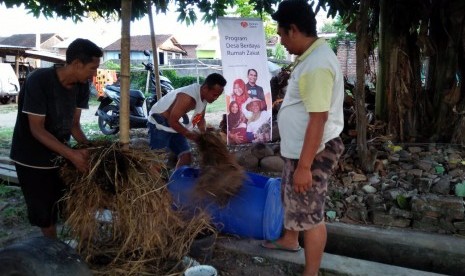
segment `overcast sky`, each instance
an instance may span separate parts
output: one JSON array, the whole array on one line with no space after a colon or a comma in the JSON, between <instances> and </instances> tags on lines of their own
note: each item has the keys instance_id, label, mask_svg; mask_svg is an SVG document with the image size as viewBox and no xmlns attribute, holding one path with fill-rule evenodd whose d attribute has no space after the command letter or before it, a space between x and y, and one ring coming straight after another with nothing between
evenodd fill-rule
<instances>
[{"instance_id":1,"label":"overcast sky","mask_svg":"<svg viewBox=\"0 0 465 276\"><path fill-rule=\"evenodd\" d=\"M60 18L46 18L41 15L38 19L29 13L23 8L11 8L7 9L4 4L0 4L0 37L10 36L14 34L37 33L57 33L66 37L81 37L91 39L98 37L106 37L118 39L121 35L121 21L108 23L102 21L96 22L89 19L79 23L75 23L70 20L64 20ZM174 34L180 40L188 42L194 40L200 36L205 36L216 32L216 29L212 29L212 25L208 25L198 22L193 26L187 27L185 23L181 23L177 22L177 15L174 12L165 14L154 14L155 34ZM143 35L150 34L150 28L148 15L140 20L131 22L131 35Z\"/></svg>"},{"instance_id":2,"label":"overcast sky","mask_svg":"<svg viewBox=\"0 0 465 276\"><path fill-rule=\"evenodd\" d=\"M0 37L10 36L14 34L37 33L56 33L61 35L66 38L73 38L80 37L92 40L103 47L121 37L121 21L109 23L106 23L102 20L96 22L84 19L83 22L75 23L70 20L64 20L60 18L46 18L41 15L38 19L28 12L23 7L7 9L4 4L0 4ZM196 43L203 43L213 35L217 35L217 28L210 25L203 24L200 20L193 26L187 27L185 23L176 22L178 14L173 12L167 12L167 14L154 14L154 25L156 34L173 34L179 42L183 44ZM148 15L140 20L131 23L131 35L145 35L150 34L150 28ZM318 29L323 25L323 22L328 20L324 14L320 13L317 15ZM174 5L170 9L175 10Z\"/></svg>"}]
</instances>

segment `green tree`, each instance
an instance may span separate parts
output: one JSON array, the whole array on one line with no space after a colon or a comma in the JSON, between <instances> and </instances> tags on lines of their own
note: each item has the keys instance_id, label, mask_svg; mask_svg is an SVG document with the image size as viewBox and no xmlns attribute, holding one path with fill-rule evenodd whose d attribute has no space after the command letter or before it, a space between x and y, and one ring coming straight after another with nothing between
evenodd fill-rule
<instances>
[{"instance_id":1,"label":"green tree","mask_svg":"<svg viewBox=\"0 0 465 276\"><path fill-rule=\"evenodd\" d=\"M258 5L256 1L248 0L235 0L235 7L230 14L231 15L247 18L261 18L263 22L265 31L265 35L266 39L276 36L276 30L277 26L275 22L271 18L270 13L263 12L257 9L257 5Z\"/></svg>"},{"instance_id":2,"label":"green tree","mask_svg":"<svg viewBox=\"0 0 465 276\"><path fill-rule=\"evenodd\" d=\"M277 44L276 45L274 55L273 57L278 60L285 60L287 56L286 51L283 45L279 43Z\"/></svg>"},{"instance_id":3,"label":"green tree","mask_svg":"<svg viewBox=\"0 0 465 276\"><path fill-rule=\"evenodd\" d=\"M76 22L82 21L82 18L89 17L95 18L96 14L103 18L116 18L121 19L122 11L122 1L98 0L66 1L48 0L0 0L7 8L24 5L33 15L38 17L41 14L48 18L52 18L56 16L66 19L70 18ZM215 22L218 17L227 15L227 9L235 8L235 0L218 0L214 1L202 0L153 0L149 1L141 0L129 0L130 12L130 20L139 19L148 13L147 2L155 6L156 13L166 13L169 3L176 3L176 11L179 15L178 20L188 25L196 23L200 16L195 11L194 6L202 14L201 19L205 22ZM254 8L252 9L260 14L265 13L269 14L273 12L273 6L281 1L275 0L269 0L265 1L259 0L249 0L248 3Z\"/></svg>"},{"instance_id":4,"label":"green tree","mask_svg":"<svg viewBox=\"0 0 465 276\"><path fill-rule=\"evenodd\" d=\"M328 42L335 53L337 53L337 49L340 42L343 41L355 41L356 39L356 35L355 33L351 33L347 31L348 25L343 22L341 17L337 16L333 22L324 24L321 29L321 32L328 33L336 33L335 37L329 39Z\"/></svg>"}]
</instances>

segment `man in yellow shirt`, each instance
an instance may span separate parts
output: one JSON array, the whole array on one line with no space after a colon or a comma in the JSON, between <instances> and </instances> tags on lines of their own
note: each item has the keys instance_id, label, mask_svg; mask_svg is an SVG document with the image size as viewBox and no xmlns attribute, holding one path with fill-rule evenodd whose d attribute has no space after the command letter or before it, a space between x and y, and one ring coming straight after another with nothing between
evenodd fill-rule
<instances>
[{"instance_id":1,"label":"man in yellow shirt","mask_svg":"<svg viewBox=\"0 0 465 276\"><path fill-rule=\"evenodd\" d=\"M279 240L262 243L264 248L292 251L299 251L298 237L300 231L304 231L305 265L303 276L317 276L326 242L326 228L324 222L324 208L328 180L344 148L342 141L339 136L343 128L343 76L335 54L324 40L317 37L315 14L306 1L286 0L281 2L276 13L271 16L278 24L278 33L281 38L281 43L290 53L298 56L289 79L285 97L278 114L278 125L281 138L281 154L285 160L282 178L282 186L284 213L284 234Z\"/></svg>"}]
</instances>

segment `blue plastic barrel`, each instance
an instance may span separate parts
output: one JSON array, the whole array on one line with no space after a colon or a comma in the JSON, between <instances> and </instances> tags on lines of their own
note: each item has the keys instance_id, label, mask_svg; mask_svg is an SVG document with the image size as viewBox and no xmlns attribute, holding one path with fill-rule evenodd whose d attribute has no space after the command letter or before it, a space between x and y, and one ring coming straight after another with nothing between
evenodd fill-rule
<instances>
[{"instance_id":1,"label":"blue plastic barrel","mask_svg":"<svg viewBox=\"0 0 465 276\"><path fill-rule=\"evenodd\" d=\"M281 200L281 186L279 178L270 178L257 174L248 172L247 177L241 189L237 195L233 197L225 207L221 207L213 202L195 202L193 196L193 192L200 170L185 166L176 170L172 175L168 184L168 188L176 205L181 208L193 211L199 207L207 210L212 217L213 222L220 232L245 237L259 239L274 240L280 237L283 225L283 208Z\"/></svg>"}]
</instances>

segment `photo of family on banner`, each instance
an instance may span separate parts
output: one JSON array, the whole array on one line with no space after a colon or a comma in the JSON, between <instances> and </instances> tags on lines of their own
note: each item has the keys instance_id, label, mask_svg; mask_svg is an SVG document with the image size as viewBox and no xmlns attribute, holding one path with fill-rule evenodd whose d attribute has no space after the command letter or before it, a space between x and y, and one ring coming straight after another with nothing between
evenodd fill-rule
<instances>
[{"instance_id":1,"label":"photo of family on banner","mask_svg":"<svg viewBox=\"0 0 465 276\"><path fill-rule=\"evenodd\" d=\"M229 145L271 141L272 134L271 121L272 112L271 107L272 103L270 81L271 75L268 69L263 23L259 19L229 18L223 18L218 19L218 26L220 37L223 75L228 82L225 88L227 111L227 140Z\"/></svg>"}]
</instances>

